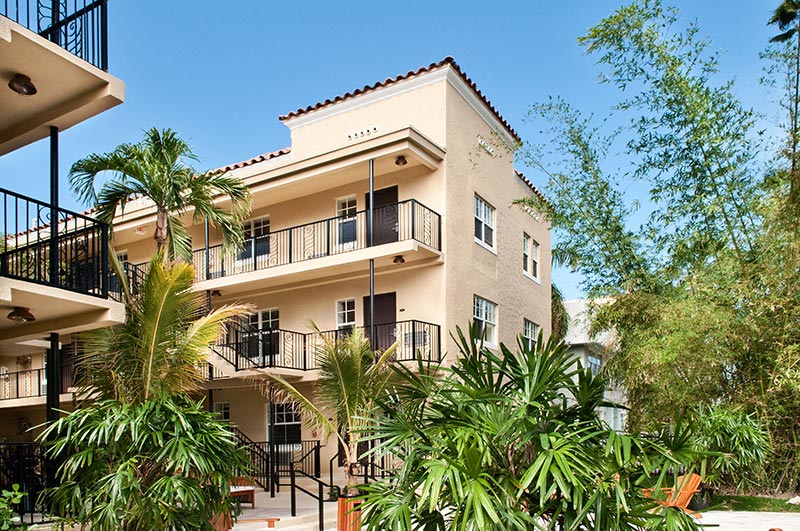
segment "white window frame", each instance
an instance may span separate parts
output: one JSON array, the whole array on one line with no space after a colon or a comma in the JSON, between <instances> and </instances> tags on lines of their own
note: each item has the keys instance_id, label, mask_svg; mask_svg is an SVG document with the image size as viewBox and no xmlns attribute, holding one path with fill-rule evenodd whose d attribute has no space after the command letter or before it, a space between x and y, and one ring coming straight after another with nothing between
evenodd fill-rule
<instances>
[{"instance_id":1,"label":"white window frame","mask_svg":"<svg viewBox=\"0 0 800 531\"><path fill-rule=\"evenodd\" d=\"M522 335L524 339L527 343L531 350L536 343L539 332L541 328L538 324L528 319L523 319L523 330Z\"/></svg>"},{"instance_id":2,"label":"white window frame","mask_svg":"<svg viewBox=\"0 0 800 531\"><path fill-rule=\"evenodd\" d=\"M480 223L480 236L473 233L475 242L485 248L496 254L497 231L496 228L496 210L491 204L476 193L474 196L474 224ZM487 226L491 231L491 244L486 242L486 230ZM473 227L474 231L477 227Z\"/></svg>"},{"instance_id":3,"label":"white window frame","mask_svg":"<svg viewBox=\"0 0 800 531\"><path fill-rule=\"evenodd\" d=\"M498 339L498 305L495 303L476 294L473 297L473 321L480 324L480 330L485 332L484 339L485 345L496 346Z\"/></svg>"},{"instance_id":4,"label":"white window frame","mask_svg":"<svg viewBox=\"0 0 800 531\"><path fill-rule=\"evenodd\" d=\"M262 261L268 261L271 251L271 242L267 241L270 248L268 252L260 255L256 255L256 238L267 236L271 233L271 222L269 214L248 219L243 222L244 243L240 251L236 255L235 266L239 269L246 269L253 263L254 259L260 264L259 267L263 267ZM242 259L242 254L249 245L250 249L250 256ZM258 224L257 230L260 234L256 235L255 224ZM267 230L263 232L265 225Z\"/></svg>"},{"instance_id":5,"label":"white window frame","mask_svg":"<svg viewBox=\"0 0 800 531\"><path fill-rule=\"evenodd\" d=\"M357 214L358 210L357 199L357 195L348 195L336 199L336 230L335 234L337 250L349 250L356 247L358 239L358 227ZM340 236L340 226L345 223L351 223L355 223L356 229L355 239L350 241L341 241Z\"/></svg>"},{"instance_id":6,"label":"white window frame","mask_svg":"<svg viewBox=\"0 0 800 531\"><path fill-rule=\"evenodd\" d=\"M601 357L591 353L586 354L585 363L586 368L590 369L592 375L597 375L602 367L602 359Z\"/></svg>"},{"instance_id":7,"label":"white window frame","mask_svg":"<svg viewBox=\"0 0 800 531\"><path fill-rule=\"evenodd\" d=\"M226 401L221 402L214 402L214 408L213 406L214 413L218 415L218 419L223 422L230 422L230 402Z\"/></svg>"},{"instance_id":8,"label":"white window frame","mask_svg":"<svg viewBox=\"0 0 800 531\"><path fill-rule=\"evenodd\" d=\"M354 298L349 298L345 299L336 300L336 319L337 329L351 329L355 327L356 313L356 303ZM352 321L347 319L348 314L352 312ZM349 303L352 303L352 309L348 308Z\"/></svg>"},{"instance_id":9,"label":"white window frame","mask_svg":"<svg viewBox=\"0 0 800 531\"><path fill-rule=\"evenodd\" d=\"M531 237L527 232L523 232L523 274L532 280L538 283L541 283L540 276L540 249L541 247L538 241Z\"/></svg>"}]
</instances>

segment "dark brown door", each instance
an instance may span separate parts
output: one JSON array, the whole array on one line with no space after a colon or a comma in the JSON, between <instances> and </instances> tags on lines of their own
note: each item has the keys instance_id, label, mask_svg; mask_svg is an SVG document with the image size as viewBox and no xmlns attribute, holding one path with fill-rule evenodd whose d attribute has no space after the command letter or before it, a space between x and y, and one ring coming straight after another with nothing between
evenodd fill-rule
<instances>
[{"instance_id":1,"label":"dark brown door","mask_svg":"<svg viewBox=\"0 0 800 531\"><path fill-rule=\"evenodd\" d=\"M374 329L375 337L372 343L374 350L385 350L394 343L395 339L396 317L396 292L390 293L376 294L374 298L375 302L375 325ZM370 338L371 331L370 298L364 296L364 313L365 335Z\"/></svg>"},{"instance_id":2,"label":"dark brown door","mask_svg":"<svg viewBox=\"0 0 800 531\"><path fill-rule=\"evenodd\" d=\"M385 188L373 191L375 204L374 211L375 220L373 229L374 233L374 245L394 242L398 241L398 190L396 186ZM369 208L369 195L367 192L366 197L366 204L368 210ZM369 242L369 233L367 241Z\"/></svg>"}]
</instances>

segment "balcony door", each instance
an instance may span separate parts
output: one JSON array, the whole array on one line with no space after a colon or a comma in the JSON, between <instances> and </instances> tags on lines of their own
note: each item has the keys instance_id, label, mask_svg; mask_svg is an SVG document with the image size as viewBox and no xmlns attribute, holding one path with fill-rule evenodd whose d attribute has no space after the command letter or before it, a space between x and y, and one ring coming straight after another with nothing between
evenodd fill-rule
<instances>
[{"instance_id":1,"label":"balcony door","mask_svg":"<svg viewBox=\"0 0 800 531\"><path fill-rule=\"evenodd\" d=\"M269 366L275 365L279 360L280 349L279 314L279 308L272 308L254 313L249 316L249 332L247 351L249 355L258 357L264 365Z\"/></svg>"},{"instance_id":2,"label":"balcony door","mask_svg":"<svg viewBox=\"0 0 800 531\"><path fill-rule=\"evenodd\" d=\"M396 292L376 294L374 298L375 302L375 329L374 331L375 337L372 343L373 349L383 351L392 345L395 340L396 330ZM370 298L368 296L364 298L364 314L365 336L370 337L371 312L370 311Z\"/></svg>"},{"instance_id":3,"label":"balcony door","mask_svg":"<svg viewBox=\"0 0 800 531\"><path fill-rule=\"evenodd\" d=\"M398 190L397 186L393 186L373 191L375 201L374 212L375 219L373 227L374 246L398 241ZM368 210L369 208L369 195L367 192L366 197L366 204Z\"/></svg>"}]
</instances>

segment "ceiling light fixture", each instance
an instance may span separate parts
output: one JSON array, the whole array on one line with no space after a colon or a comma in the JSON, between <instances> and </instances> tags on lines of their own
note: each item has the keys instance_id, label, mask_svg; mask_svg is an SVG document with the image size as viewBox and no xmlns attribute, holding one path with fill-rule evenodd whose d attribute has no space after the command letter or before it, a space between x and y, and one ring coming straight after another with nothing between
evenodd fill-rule
<instances>
[{"instance_id":1,"label":"ceiling light fixture","mask_svg":"<svg viewBox=\"0 0 800 531\"><path fill-rule=\"evenodd\" d=\"M396 255L393 260L393 263L396 264L403 264L405 261L404 257L401 255Z\"/></svg>"},{"instance_id":2,"label":"ceiling light fixture","mask_svg":"<svg viewBox=\"0 0 800 531\"><path fill-rule=\"evenodd\" d=\"M210 294L211 297L220 297L222 296L222 292L219 290L212 290Z\"/></svg>"},{"instance_id":3,"label":"ceiling light fixture","mask_svg":"<svg viewBox=\"0 0 800 531\"><path fill-rule=\"evenodd\" d=\"M14 307L13 309L7 316L8 319L21 324L31 322L36 320L34 315L29 311L29 308L23 307Z\"/></svg>"},{"instance_id":4,"label":"ceiling light fixture","mask_svg":"<svg viewBox=\"0 0 800 531\"><path fill-rule=\"evenodd\" d=\"M21 95L26 96L36 95L37 89L31 80L27 75L17 73L8 83L8 87L13 91Z\"/></svg>"},{"instance_id":5,"label":"ceiling light fixture","mask_svg":"<svg viewBox=\"0 0 800 531\"><path fill-rule=\"evenodd\" d=\"M403 155L401 155L397 157L395 161L395 164L399 166L403 166L407 164L408 163L406 159Z\"/></svg>"}]
</instances>

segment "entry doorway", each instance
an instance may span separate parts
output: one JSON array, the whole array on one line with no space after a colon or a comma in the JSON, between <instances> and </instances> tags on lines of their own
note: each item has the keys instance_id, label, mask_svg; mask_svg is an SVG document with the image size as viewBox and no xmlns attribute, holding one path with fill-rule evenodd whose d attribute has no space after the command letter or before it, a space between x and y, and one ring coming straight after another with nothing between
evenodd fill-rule
<instances>
[{"instance_id":1,"label":"entry doorway","mask_svg":"<svg viewBox=\"0 0 800 531\"><path fill-rule=\"evenodd\" d=\"M367 237L368 245L379 245L398 241L399 224L398 207L398 190L397 185L373 191L375 205L374 208L374 218L373 233L374 243L371 242L369 236L369 229L367 225ZM369 209L369 193L367 193L365 198L367 209Z\"/></svg>"},{"instance_id":2,"label":"entry doorway","mask_svg":"<svg viewBox=\"0 0 800 531\"><path fill-rule=\"evenodd\" d=\"M396 338L396 292L375 294L374 298L375 304L375 309L374 313L375 319L375 336L374 340L370 337L371 327L370 296L364 297L364 317L365 335L371 340L373 349L383 351L390 347L394 342Z\"/></svg>"}]
</instances>

